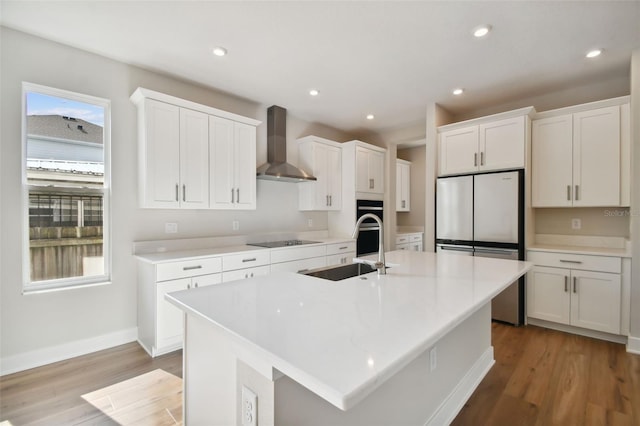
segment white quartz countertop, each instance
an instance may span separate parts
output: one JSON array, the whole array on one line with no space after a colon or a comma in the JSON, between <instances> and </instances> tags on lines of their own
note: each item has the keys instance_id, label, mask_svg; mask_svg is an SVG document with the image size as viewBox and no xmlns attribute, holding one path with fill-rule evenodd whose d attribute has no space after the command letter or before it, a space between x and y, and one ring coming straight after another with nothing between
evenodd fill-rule
<instances>
[{"instance_id":1,"label":"white quartz countertop","mask_svg":"<svg viewBox=\"0 0 640 426\"><path fill-rule=\"evenodd\" d=\"M336 282L299 274L283 272L249 279L172 293L166 296L169 301L189 314L198 316L226 330L244 349L339 408L345 410L352 407L485 304L512 282L531 268L532 264L527 262L464 256L447 256L411 251L387 252L387 264L393 265L383 277L373 273Z\"/></svg>"},{"instance_id":2,"label":"white quartz countertop","mask_svg":"<svg viewBox=\"0 0 640 426\"><path fill-rule=\"evenodd\" d=\"M140 260L151 263L162 263L167 262L189 260L218 256L244 253L253 251L274 250L286 250L290 249L295 250L296 248L337 243L343 243L347 241L354 241L356 240L345 238L312 238L318 243L312 244L306 244L302 246L290 246L274 248L270 248L248 245L228 245L213 247L193 249L169 251L162 251L150 253L143 253L134 255Z\"/></svg>"},{"instance_id":3,"label":"white quartz countertop","mask_svg":"<svg viewBox=\"0 0 640 426\"><path fill-rule=\"evenodd\" d=\"M572 253L590 255L610 256L619 257L632 257L630 249L620 248L592 247L581 246L563 245L541 244L535 244L527 248L527 250L538 251L543 251L559 253Z\"/></svg>"}]
</instances>

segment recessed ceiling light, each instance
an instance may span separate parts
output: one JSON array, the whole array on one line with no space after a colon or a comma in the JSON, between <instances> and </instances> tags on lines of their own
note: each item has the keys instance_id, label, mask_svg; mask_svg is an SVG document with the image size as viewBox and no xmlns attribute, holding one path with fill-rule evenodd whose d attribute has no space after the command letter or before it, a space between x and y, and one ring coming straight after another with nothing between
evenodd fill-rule
<instances>
[{"instance_id":1,"label":"recessed ceiling light","mask_svg":"<svg viewBox=\"0 0 640 426\"><path fill-rule=\"evenodd\" d=\"M465 90L461 88L457 88L453 90L452 93L457 96L457 95L461 95L464 91Z\"/></svg>"},{"instance_id":2,"label":"recessed ceiling light","mask_svg":"<svg viewBox=\"0 0 640 426\"><path fill-rule=\"evenodd\" d=\"M315 89L311 89L309 92L310 95L313 96L317 96L319 93L319 91Z\"/></svg>"},{"instance_id":3,"label":"recessed ceiling light","mask_svg":"<svg viewBox=\"0 0 640 426\"><path fill-rule=\"evenodd\" d=\"M586 54L587 59L588 58L593 58L597 57L601 55L602 51L601 49L595 49L590 51Z\"/></svg>"},{"instance_id":4,"label":"recessed ceiling light","mask_svg":"<svg viewBox=\"0 0 640 426\"><path fill-rule=\"evenodd\" d=\"M373 114L369 114L365 117L367 118L365 119L372 120L375 118Z\"/></svg>"},{"instance_id":5,"label":"recessed ceiling light","mask_svg":"<svg viewBox=\"0 0 640 426\"><path fill-rule=\"evenodd\" d=\"M491 31L492 27L489 25L483 25L476 27L473 31L473 35L478 38L484 37L485 36Z\"/></svg>"},{"instance_id":6,"label":"recessed ceiling light","mask_svg":"<svg viewBox=\"0 0 640 426\"><path fill-rule=\"evenodd\" d=\"M227 50L225 48L221 47L214 47L212 51L214 55L219 56L224 56L227 54Z\"/></svg>"}]
</instances>

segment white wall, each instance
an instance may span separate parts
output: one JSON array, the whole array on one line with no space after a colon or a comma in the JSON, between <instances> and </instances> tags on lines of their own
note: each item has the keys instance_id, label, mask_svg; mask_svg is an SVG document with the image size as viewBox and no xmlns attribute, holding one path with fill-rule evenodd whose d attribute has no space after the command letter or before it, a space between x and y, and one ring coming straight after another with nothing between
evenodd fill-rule
<instances>
[{"instance_id":1,"label":"white wall","mask_svg":"<svg viewBox=\"0 0 640 426\"><path fill-rule=\"evenodd\" d=\"M327 214L322 212L302 213L297 210L297 189L295 184L258 181L258 210L242 212L157 210L138 209L137 192L136 108L129 100L130 93L140 86L264 121L258 129L258 165L266 161L266 108L270 105L263 105L118 62L3 27L1 31L1 135L0 164L1 202L0 249L1 341L0 356L3 361L14 360L26 354L60 353L80 342L91 339L95 347L96 337L105 336L104 342L112 342L135 337L136 317L136 265L131 253L132 242L141 240L246 234L267 232L321 230L327 228ZM39 294L22 295L21 170L21 81L39 84L110 99L112 103L112 155L113 281L111 285ZM297 148L295 138L310 134L343 141L353 139L351 135L326 127L302 121L290 115L287 124L289 161L297 164ZM164 235L164 224L168 221L178 223L179 234ZM240 221L240 231L231 231L232 220ZM314 227L307 227L307 218L313 219Z\"/></svg>"}]
</instances>

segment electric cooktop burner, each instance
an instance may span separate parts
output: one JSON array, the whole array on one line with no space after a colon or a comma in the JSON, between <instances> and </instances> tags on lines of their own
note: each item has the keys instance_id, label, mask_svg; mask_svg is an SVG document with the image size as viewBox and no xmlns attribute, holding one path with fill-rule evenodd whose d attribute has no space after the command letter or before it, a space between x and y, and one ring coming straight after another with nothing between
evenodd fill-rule
<instances>
[{"instance_id":1,"label":"electric cooktop burner","mask_svg":"<svg viewBox=\"0 0 640 426\"><path fill-rule=\"evenodd\" d=\"M281 241L273 241L267 242L251 243L247 245L262 247L271 248L275 248L291 246L303 245L310 244L314 244L318 243L317 241L297 240L285 240Z\"/></svg>"}]
</instances>

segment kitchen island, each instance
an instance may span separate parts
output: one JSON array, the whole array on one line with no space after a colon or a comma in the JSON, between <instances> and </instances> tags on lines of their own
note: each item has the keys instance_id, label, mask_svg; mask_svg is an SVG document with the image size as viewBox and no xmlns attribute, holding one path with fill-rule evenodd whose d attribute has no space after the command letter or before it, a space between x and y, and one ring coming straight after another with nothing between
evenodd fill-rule
<instances>
[{"instance_id":1,"label":"kitchen island","mask_svg":"<svg viewBox=\"0 0 640 426\"><path fill-rule=\"evenodd\" d=\"M496 295L532 267L527 262L403 251L387 252L388 275L372 273L335 282L295 273L281 273L170 294L166 298L185 312L184 381L185 425L243 425L241 406L243 387L250 389L257 397L257 425L297 425L446 424L452 420L494 362L490 331L490 301Z\"/></svg>"}]
</instances>

